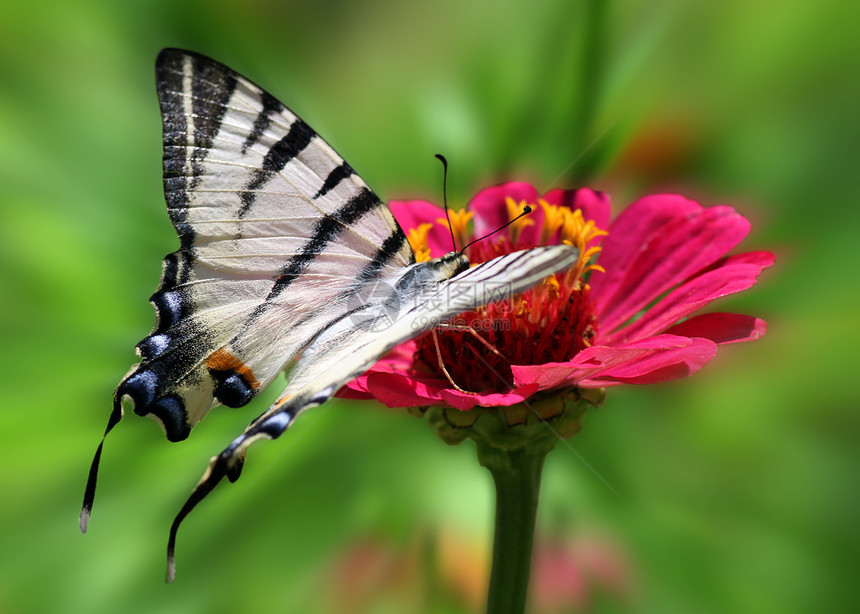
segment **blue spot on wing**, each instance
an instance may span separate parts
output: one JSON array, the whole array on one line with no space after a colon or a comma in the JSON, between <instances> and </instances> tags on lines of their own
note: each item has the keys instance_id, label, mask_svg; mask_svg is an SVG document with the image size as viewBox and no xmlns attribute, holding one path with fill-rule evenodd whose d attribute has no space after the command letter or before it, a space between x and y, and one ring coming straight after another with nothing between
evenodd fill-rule
<instances>
[{"instance_id":1,"label":"blue spot on wing","mask_svg":"<svg viewBox=\"0 0 860 614\"><path fill-rule=\"evenodd\" d=\"M134 405L134 411L137 415L144 416L151 414L158 418L162 424L169 441L178 441L186 439L190 432L185 405L181 397L176 394L162 394L160 390L160 383L158 375L154 371L144 368L133 373L118 386L116 396L119 400L128 395Z\"/></svg>"},{"instance_id":2,"label":"blue spot on wing","mask_svg":"<svg viewBox=\"0 0 860 614\"><path fill-rule=\"evenodd\" d=\"M147 337L137 344L137 348L141 356L147 360L154 358L166 351L170 345L170 337L162 333L152 335Z\"/></svg>"},{"instance_id":3,"label":"blue spot on wing","mask_svg":"<svg viewBox=\"0 0 860 614\"><path fill-rule=\"evenodd\" d=\"M214 396L224 405L232 408L241 407L247 404L256 394L256 390L237 372L230 370L218 370L210 369L209 372L215 384Z\"/></svg>"},{"instance_id":4,"label":"blue spot on wing","mask_svg":"<svg viewBox=\"0 0 860 614\"><path fill-rule=\"evenodd\" d=\"M121 398L126 395L132 398L135 405L135 412L142 416L138 411L138 407L144 407L150 405L155 399L157 391L158 381L158 377L153 371L147 370L143 370L134 373L120 384L117 391L117 396Z\"/></svg>"}]
</instances>

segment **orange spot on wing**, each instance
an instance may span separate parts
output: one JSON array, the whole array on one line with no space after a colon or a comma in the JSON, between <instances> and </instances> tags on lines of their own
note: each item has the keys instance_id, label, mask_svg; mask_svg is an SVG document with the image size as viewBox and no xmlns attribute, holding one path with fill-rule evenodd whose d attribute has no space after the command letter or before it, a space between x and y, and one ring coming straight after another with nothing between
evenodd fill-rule
<instances>
[{"instance_id":1,"label":"orange spot on wing","mask_svg":"<svg viewBox=\"0 0 860 614\"><path fill-rule=\"evenodd\" d=\"M248 366L235 356L223 348L221 348L210 355L206 360L206 366L210 369L218 371L234 371L243 377L251 388L258 389L260 385L259 381L255 377L252 370Z\"/></svg>"}]
</instances>

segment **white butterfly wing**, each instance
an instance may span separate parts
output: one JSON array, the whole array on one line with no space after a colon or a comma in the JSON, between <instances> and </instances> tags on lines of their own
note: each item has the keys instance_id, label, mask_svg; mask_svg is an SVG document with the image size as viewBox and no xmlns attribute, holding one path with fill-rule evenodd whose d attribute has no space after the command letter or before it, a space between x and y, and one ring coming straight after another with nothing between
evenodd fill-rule
<instances>
[{"instance_id":1,"label":"white butterfly wing","mask_svg":"<svg viewBox=\"0 0 860 614\"><path fill-rule=\"evenodd\" d=\"M234 407L246 404L259 390L265 387L329 320L336 318L359 279L395 274L414 259L405 237L388 209L340 157L311 128L268 93L223 65L196 54L167 48L157 58L156 73L164 127L164 189L170 215L183 247L166 258L161 285L151 299L159 315L157 328L137 346L144 361L119 385L116 398L131 397L137 413L153 415L162 423L170 440L185 439L193 425L218 402Z\"/></svg>"}]
</instances>

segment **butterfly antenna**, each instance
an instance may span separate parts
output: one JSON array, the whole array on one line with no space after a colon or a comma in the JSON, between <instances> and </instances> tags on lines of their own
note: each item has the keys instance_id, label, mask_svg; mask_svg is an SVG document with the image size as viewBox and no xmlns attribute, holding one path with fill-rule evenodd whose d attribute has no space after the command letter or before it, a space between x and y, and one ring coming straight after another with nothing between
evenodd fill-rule
<instances>
[{"instance_id":1,"label":"butterfly antenna","mask_svg":"<svg viewBox=\"0 0 860 614\"><path fill-rule=\"evenodd\" d=\"M453 251L457 251L456 241L454 235L449 213L449 209L447 203L447 178L448 164L446 158L440 154L435 154L435 157L440 160L443 166L443 201L446 218L451 235L453 247Z\"/></svg>"},{"instance_id":2,"label":"butterfly antenna","mask_svg":"<svg viewBox=\"0 0 860 614\"><path fill-rule=\"evenodd\" d=\"M472 241L459 251L463 254L467 248L474 244L495 234L514 223L521 218L531 213L533 209L530 205L525 205L522 212L519 215L500 227L483 236Z\"/></svg>"}]
</instances>

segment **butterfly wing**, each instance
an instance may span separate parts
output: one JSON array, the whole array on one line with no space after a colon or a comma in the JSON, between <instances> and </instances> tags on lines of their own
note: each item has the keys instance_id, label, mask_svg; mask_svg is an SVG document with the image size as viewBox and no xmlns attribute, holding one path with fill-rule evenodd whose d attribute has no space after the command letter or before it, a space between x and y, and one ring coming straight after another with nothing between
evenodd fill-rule
<instances>
[{"instance_id":1,"label":"butterfly wing","mask_svg":"<svg viewBox=\"0 0 860 614\"><path fill-rule=\"evenodd\" d=\"M310 127L264 90L217 62L197 54L171 49L162 51L155 66L164 127L164 188L169 213L183 247L166 258L161 284L151 300L159 315L157 328L137 346L144 361L118 386L117 397L130 396L138 414L150 414L162 421L170 440L180 440L218 402L234 407L244 405L282 370L283 366L308 343L325 319L334 317L332 301L355 284L355 280L403 268L413 257L405 237L388 209L340 157Z\"/></svg>"},{"instance_id":2,"label":"butterfly wing","mask_svg":"<svg viewBox=\"0 0 860 614\"><path fill-rule=\"evenodd\" d=\"M185 439L194 425L217 403L237 407L248 403L323 328L350 308L349 300L369 278L394 276L415 259L405 236L388 209L341 157L299 118L266 91L221 64L199 54L165 48L156 61L157 87L163 120L164 162L164 191L170 218L180 238L180 249L165 257L160 285L150 299L157 313L156 328L136 346L141 359L119 384L114 396L114 408L105 435L121 419L123 398L131 399L136 414L154 416L172 442ZM85 529L94 492L100 444L90 474L80 526Z\"/></svg>"},{"instance_id":3,"label":"butterfly wing","mask_svg":"<svg viewBox=\"0 0 860 614\"><path fill-rule=\"evenodd\" d=\"M509 254L469 269L451 279L437 278L433 284L402 284L405 272L392 284L388 295L379 296L363 310L351 313L328 328L306 349L290 376L289 383L280 398L221 453L212 459L202 479L176 518L171 529L168 550L168 580L176 575L173 555L176 533L182 520L226 475L233 482L239 477L248 445L262 438L271 439L279 437L301 411L325 402L343 385L367 370L383 355L398 344L427 332L459 314L489 303L506 299L536 284L549 275L574 265L578 255L577 249L566 245L554 245Z\"/></svg>"}]
</instances>

